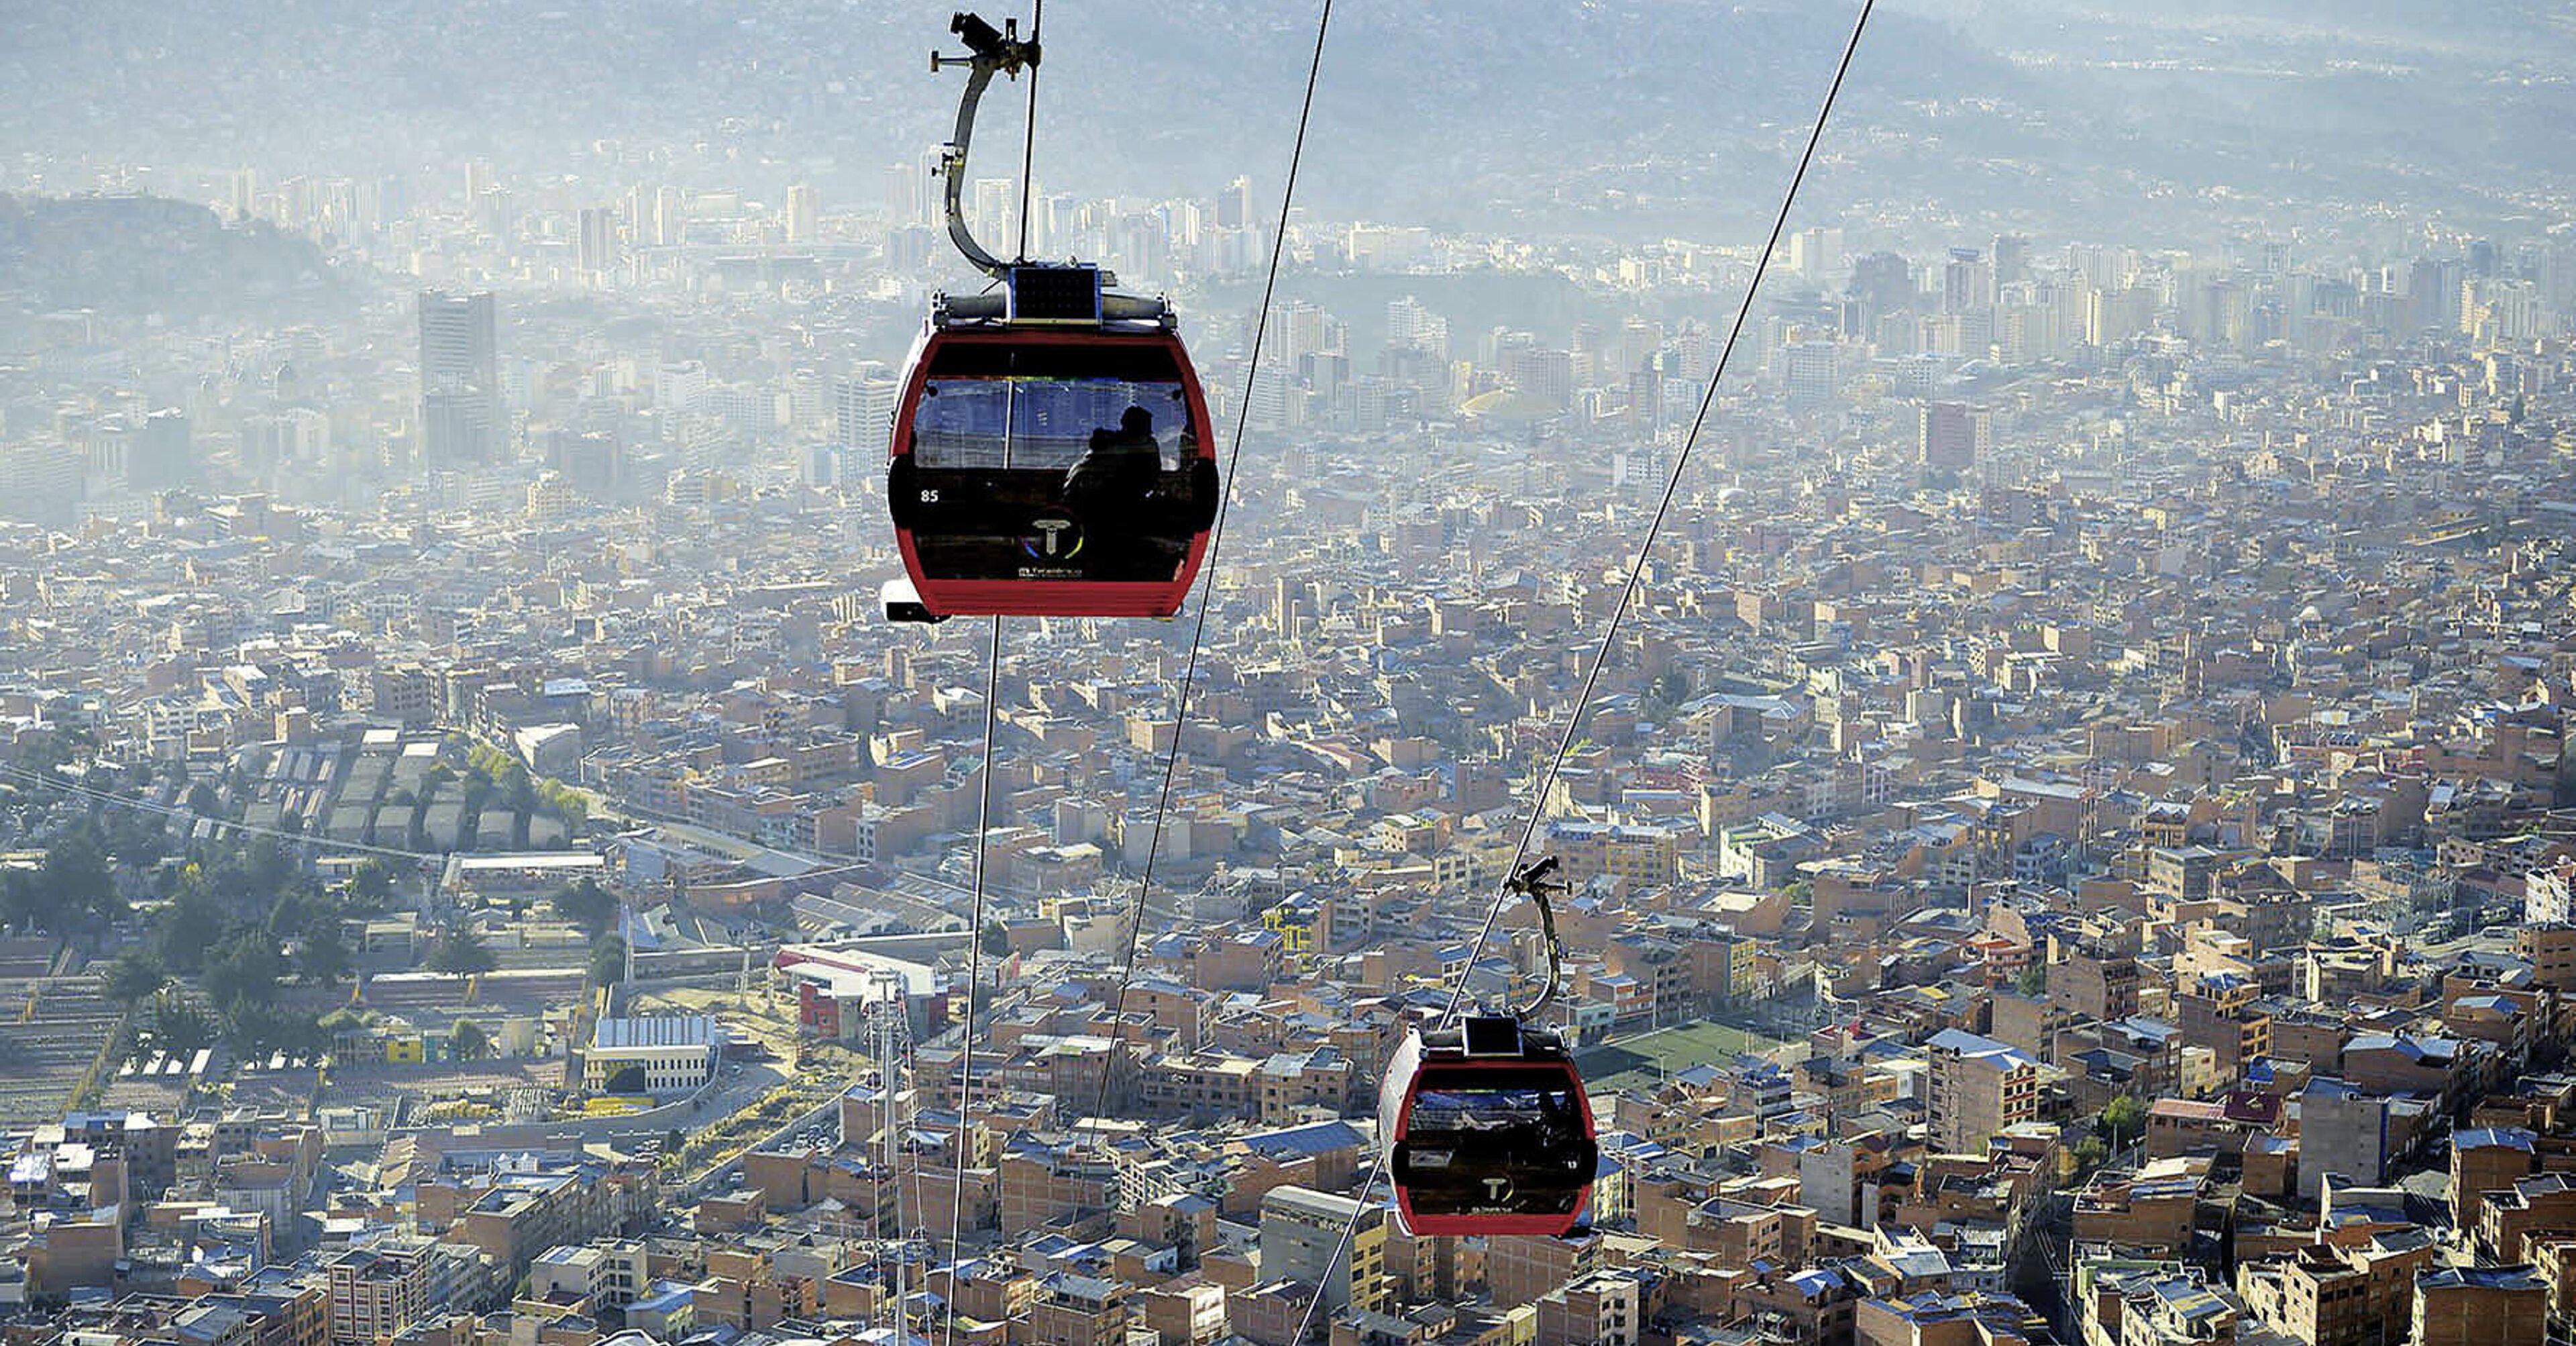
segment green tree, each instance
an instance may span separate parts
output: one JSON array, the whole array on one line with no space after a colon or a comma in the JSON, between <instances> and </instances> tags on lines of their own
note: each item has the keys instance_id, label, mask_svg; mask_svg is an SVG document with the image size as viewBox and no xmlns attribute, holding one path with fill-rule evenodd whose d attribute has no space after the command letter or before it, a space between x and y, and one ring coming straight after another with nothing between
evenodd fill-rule
<instances>
[{"instance_id":1,"label":"green tree","mask_svg":"<svg viewBox=\"0 0 2576 1346\"><path fill-rule=\"evenodd\" d=\"M2111 1100L2102 1113L2102 1129L2111 1147L2115 1149L2124 1146L2143 1133L2146 1107L2136 1096L2122 1095Z\"/></svg>"},{"instance_id":2,"label":"green tree","mask_svg":"<svg viewBox=\"0 0 2576 1346\"><path fill-rule=\"evenodd\" d=\"M579 834L587 818L588 800L580 791L551 777L535 781L535 792L539 810L562 821L569 833Z\"/></svg>"},{"instance_id":3,"label":"green tree","mask_svg":"<svg viewBox=\"0 0 2576 1346\"><path fill-rule=\"evenodd\" d=\"M299 875L300 865L294 854L274 838L262 836L254 839L248 851L244 868L244 880L247 895L264 904L288 890Z\"/></svg>"},{"instance_id":4,"label":"green tree","mask_svg":"<svg viewBox=\"0 0 2576 1346\"><path fill-rule=\"evenodd\" d=\"M351 869L346 884L346 897L351 908L361 912L378 912L384 910L394 891L394 879L390 870L380 861L370 859Z\"/></svg>"},{"instance_id":5,"label":"green tree","mask_svg":"<svg viewBox=\"0 0 2576 1346\"><path fill-rule=\"evenodd\" d=\"M2099 1136L2087 1136L2076 1146L2075 1155L2079 1169L2086 1171L2098 1168L2107 1158L2108 1152Z\"/></svg>"},{"instance_id":6,"label":"green tree","mask_svg":"<svg viewBox=\"0 0 2576 1346\"><path fill-rule=\"evenodd\" d=\"M158 957L147 949L121 955L107 966L106 991L112 1000L132 1008L153 997L167 982L169 973Z\"/></svg>"},{"instance_id":7,"label":"green tree","mask_svg":"<svg viewBox=\"0 0 2576 1346\"><path fill-rule=\"evenodd\" d=\"M164 987L154 998L139 1036L149 1041L153 1049L178 1055L186 1055L214 1044L219 1035L219 1026L205 1011L172 987Z\"/></svg>"},{"instance_id":8,"label":"green tree","mask_svg":"<svg viewBox=\"0 0 2576 1346\"><path fill-rule=\"evenodd\" d=\"M235 1051L245 1056L260 1056L281 1052L291 1056L316 1056L327 1050L330 1040L316 1016L287 1008L270 1001L237 1003L223 1018L225 1038Z\"/></svg>"},{"instance_id":9,"label":"green tree","mask_svg":"<svg viewBox=\"0 0 2576 1346\"><path fill-rule=\"evenodd\" d=\"M555 911L565 919L577 925L595 940L613 930L616 924L620 905L616 897L594 877L585 876L557 890L549 900Z\"/></svg>"},{"instance_id":10,"label":"green tree","mask_svg":"<svg viewBox=\"0 0 2576 1346\"><path fill-rule=\"evenodd\" d=\"M18 754L18 763L23 771L60 783L59 768L70 763L74 756L77 745L72 736L57 728L40 731L22 740Z\"/></svg>"},{"instance_id":11,"label":"green tree","mask_svg":"<svg viewBox=\"0 0 2576 1346\"><path fill-rule=\"evenodd\" d=\"M2047 984L2047 965L2042 962L2035 962L2022 970L2016 980L2016 989L2024 996L2037 997L2045 992Z\"/></svg>"},{"instance_id":12,"label":"green tree","mask_svg":"<svg viewBox=\"0 0 2576 1346\"><path fill-rule=\"evenodd\" d=\"M274 936L257 927L245 927L228 938L213 952L200 979L201 986L228 1024L240 1013L252 1007L265 1007L273 1003L288 966Z\"/></svg>"},{"instance_id":13,"label":"green tree","mask_svg":"<svg viewBox=\"0 0 2576 1346\"><path fill-rule=\"evenodd\" d=\"M35 888L44 908L35 914L40 925L52 933L67 933L79 929L102 930L126 914L126 903L114 882L107 856L94 829L85 823L67 830L50 845L36 875Z\"/></svg>"},{"instance_id":14,"label":"green tree","mask_svg":"<svg viewBox=\"0 0 2576 1346\"><path fill-rule=\"evenodd\" d=\"M339 914L326 908L314 912L301 929L296 947L295 963L298 974L308 983L329 986L348 976L353 968L354 956L345 939Z\"/></svg>"},{"instance_id":15,"label":"green tree","mask_svg":"<svg viewBox=\"0 0 2576 1346\"><path fill-rule=\"evenodd\" d=\"M222 811L220 794L209 784L200 782L191 786L187 795L186 803L189 810L200 817L210 818L221 816Z\"/></svg>"},{"instance_id":16,"label":"green tree","mask_svg":"<svg viewBox=\"0 0 2576 1346\"><path fill-rule=\"evenodd\" d=\"M428 960L431 971L460 976L477 975L491 971L497 966L497 959L475 931L461 927L450 927L433 945Z\"/></svg>"},{"instance_id":17,"label":"green tree","mask_svg":"<svg viewBox=\"0 0 2576 1346\"><path fill-rule=\"evenodd\" d=\"M454 1058L460 1062L480 1061L491 1053L492 1043L486 1031L472 1020L459 1020L451 1031L451 1046Z\"/></svg>"},{"instance_id":18,"label":"green tree","mask_svg":"<svg viewBox=\"0 0 2576 1346\"><path fill-rule=\"evenodd\" d=\"M140 868L154 864L170 851L170 839L163 819L159 814L133 809L116 809L107 813L103 845L108 854L118 862Z\"/></svg>"},{"instance_id":19,"label":"green tree","mask_svg":"<svg viewBox=\"0 0 2576 1346\"><path fill-rule=\"evenodd\" d=\"M193 973L203 968L214 945L224 936L226 925L222 912L200 884L188 884L160 911L155 940L160 960L169 968L181 973Z\"/></svg>"},{"instance_id":20,"label":"green tree","mask_svg":"<svg viewBox=\"0 0 2576 1346\"><path fill-rule=\"evenodd\" d=\"M1011 944L1005 927L998 921L988 919L980 931L979 940L982 952L987 956L998 958L1008 957L1011 951Z\"/></svg>"},{"instance_id":21,"label":"green tree","mask_svg":"<svg viewBox=\"0 0 2576 1346\"><path fill-rule=\"evenodd\" d=\"M616 934L601 936L592 945L588 963L589 978L592 985L602 987L616 985L624 979L627 951L626 942Z\"/></svg>"},{"instance_id":22,"label":"green tree","mask_svg":"<svg viewBox=\"0 0 2576 1346\"><path fill-rule=\"evenodd\" d=\"M299 886L290 888L276 896L264 923L272 933L284 939L298 934L318 917L335 911L318 893Z\"/></svg>"},{"instance_id":23,"label":"green tree","mask_svg":"<svg viewBox=\"0 0 2576 1346\"><path fill-rule=\"evenodd\" d=\"M13 927L34 927L39 924L37 917L41 904L33 871L18 869L0 870L0 919L4 919Z\"/></svg>"}]
</instances>

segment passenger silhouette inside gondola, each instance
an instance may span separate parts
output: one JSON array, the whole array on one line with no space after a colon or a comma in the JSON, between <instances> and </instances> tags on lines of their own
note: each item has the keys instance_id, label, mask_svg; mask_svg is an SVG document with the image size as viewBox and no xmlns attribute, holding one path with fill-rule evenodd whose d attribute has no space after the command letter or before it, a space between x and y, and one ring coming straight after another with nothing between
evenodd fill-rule
<instances>
[{"instance_id":1,"label":"passenger silhouette inside gondola","mask_svg":"<svg viewBox=\"0 0 2576 1346\"><path fill-rule=\"evenodd\" d=\"M1175 545L1163 518L1165 502L1160 498L1164 475L1161 448L1153 432L1153 413L1140 406L1127 407L1116 430L1094 429L1086 453L1068 470L1064 487L1064 502L1082 518L1092 578L1104 580L1144 580L1168 578L1187 541Z\"/></svg>"}]
</instances>

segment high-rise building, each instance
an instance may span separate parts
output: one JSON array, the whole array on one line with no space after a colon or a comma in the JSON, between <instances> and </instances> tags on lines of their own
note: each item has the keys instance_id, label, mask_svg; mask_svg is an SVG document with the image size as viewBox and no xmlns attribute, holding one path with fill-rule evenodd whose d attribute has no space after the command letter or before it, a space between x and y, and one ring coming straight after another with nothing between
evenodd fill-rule
<instances>
[{"instance_id":1,"label":"high-rise building","mask_svg":"<svg viewBox=\"0 0 2576 1346\"><path fill-rule=\"evenodd\" d=\"M834 391L834 442L853 448L882 454L889 449L892 422L902 385L881 365L865 364L855 376L836 381Z\"/></svg>"},{"instance_id":2,"label":"high-rise building","mask_svg":"<svg viewBox=\"0 0 2576 1346\"><path fill-rule=\"evenodd\" d=\"M547 465L560 474L564 484L579 495L594 500L612 499L627 485L625 455L614 433L581 433L559 430L550 432L546 444Z\"/></svg>"},{"instance_id":3,"label":"high-rise building","mask_svg":"<svg viewBox=\"0 0 2576 1346\"><path fill-rule=\"evenodd\" d=\"M794 244L809 244L816 241L819 231L819 195L812 184L793 184L787 190L785 219L787 242Z\"/></svg>"},{"instance_id":4,"label":"high-rise building","mask_svg":"<svg viewBox=\"0 0 2576 1346\"><path fill-rule=\"evenodd\" d=\"M1993 238L1990 250L1994 285L2000 287L2028 279L2028 259L2029 241L2027 237L2019 234L1999 234Z\"/></svg>"},{"instance_id":5,"label":"high-rise building","mask_svg":"<svg viewBox=\"0 0 2576 1346\"><path fill-rule=\"evenodd\" d=\"M497 359L497 305L490 291L457 297L441 291L424 291L418 296L422 393L420 442L424 465L435 467L490 462L500 457L506 430Z\"/></svg>"},{"instance_id":6,"label":"high-rise building","mask_svg":"<svg viewBox=\"0 0 2576 1346\"><path fill-rule=\"evenodd\" d=\"M1837 381L1839 368L1839 349L1834 343L1825 341L1797 341L1786 346L1780 353L1780 364L1788 397L1793 404L1804 406L1819 405L1831 398Z\"/></svg>"},{"instance_id":7,"label":"high-rise building","mask_svg":"<svg viewBox=\"0 0 2576 1346\"><path fill-rule=\"evenodd\" d=\"M362 197L367 223L377 231L386 230L410 214L408 186L402 177L388 174L378 178Z\"/></svg>"},{"instance_id":8,"label":"high-rise building","mask_svg":"<svg viewBox=\"0 0 2576 1346\"><path fill-rule=\"evenodd\" d=\"M885 173L884 204L890 218L897 224L917 223L921 200L921 169L914 164L898 162L887 166Z\"/></svg>"},{"instance_id":9,"label":"high-rise building","mask_svg":"<svg viewBox=\"0 0 2576 1346\"><path fill-rule=\"evenodd\" d=\"M943 222L946 183L943 147L934 146L924 149L917 160L912 180L915 190L911 213L911 223L936 227Z\"/></svg>"},{"instance_id":10,"label":"high-rise building","mask_svg":"<svg viewBox=\"0 0 2576 1346\"><path fill-rule=\"evenodd\" d=\"M1410 294L1389 302L1387 309L1387 344L1392 347L1407 348L1412 346L1417 328L1428 315L1428 311Z\"/></svg>"},{"instance_id":11,"label":"high-rise building","mask_svg":"<svg viewBox=\"0 0 2576 1346\"><path fill-rule=\"evenodd\" d=\"M1307 302L1293 300L1280 305L1274 316L1274 330L1279 341L1279 364L1294 369L1304 356L1328 348L1329 316L1321 309Z\"/></svg>"},{"instance_id":12,"label":"high-rise building","mask_svg":"<svg viewBox=\"0 0 2576 1346\"><path fill-rule=\"evenodd\" d=\"M1563 409L1571 400L1574 387L1571 352L1535 346L1522 346L1503 352L1502 367L1504 378L1523 398L1537 401L1552 409Z\"/></svg>"},{"instance_id":13,"label":"high-rise building","mask_svg":"<svg viewBox=\"0 0 2576 1346\"><path fill-rule=\"evenodd\" d=\"M1238 176L1219 194L1215 222L1218 228L1239 230L1252 228L1251 184L1248 177Z\"/></svg>"},{"instance_id":14,"label":"high-rise building","mask_svg":"<svg viewBox=\"0 0 2576 1346\"><path fill-rule=\"evenodd\" d=\"M2410 269L2408 291L2411 310L2410 321L2416 329L2435 328L2446 332L2458 330L2464 266L2457 259L2426 259L2417 260Z\"/></svg>"},{"instance_id":15,"label":"high-rise building","mask_svg":"<svg viewBox=\"0 0 2576 1346\"><path fill-rule=\"evenodd\" d=\"M1849 293L1862 304L1866 322L1873 323L1882 316L1910 310L1915 302L1916 289L1911 264L1904 256L1893 252L1881 251L1866 254L1854 260Z\"/></svg>"},{"instance_id":16,"label":"high-rise building","mask_svg":"<svg viewBox=\"0 0 2576 1346\"><path fill-rule=\"evenodd\" d=\"M78 446L58 440L41 440L30 443L0 445L0 519L60 526L71 522L88 485L88 459Z\"/></svg>"},{"instance_id":17,"label":"high-rise building","mask_svg":"<svg viewBox=\"0 0 2576 1346\"><path fill-rule=\"evenodd\" d=\"M1841 266L1843 246L1843 232L1840 228L1814 227L1795 232L1789 236L1787 262L1792 271L1809 279L1820 280L1828 278Z\"/></svg>"},{"instance_id":18,"label":"high-rise building","mask_svg":"<svg viewBox=\"0 0 2576 1346\"><path fill-rule=\"evenodd\" d=\"M139 493L148 493L186 485L194 476L189 423L184 413L167 409L151 413L145 420L128 455L127 472L128 487Z\"/></svg>"},{"instance_id":19,"label":"high-rise building","mask_svg":"<svg viewBox=\"0 0 2576 1346\"><path fill-rule=\"evenodd\" d=\"M986 247L998 253L1007 253L1015 249L1018 194L1017 182L1009 179L979 179L974 182L971 200L971 221Z\"/></svg>"},{"instance_id":20,"label":"high-rise building","mask_svg":"<svg viewBox=\"0 0 2576 1346\"><path fill-rule=\"evenodd\" d=\"M1991 413L1959 402L1933 401L1918 407L1918 461L1925 466L1939 469L1956 470L1972 468L1989 443L1991 432Z\"/></svg>"},{"instance_id":21,"label":"high-rise building","mask_svg":"<svg viewBox=\"0 0 2576 1346\"><path fill-rule=\"evenodd\" d=\"M1943 312L1957 313L1991 304L1993 297L1995 271L1976 249L1953 248L1944 269Z\"/></svg>"},{"instance_id":22,"label":"high-rise building","mask_svg":"<svg viewBox=\"0 0 2576 1346\"><path fill-rule=\"evenodd\" d=\"M1355 1200L1292 1185L1274 1188L1263 1195L1260 1208L1259 1265L1265 1279L1285 1279L1319 1287L1325 1309L1330 1312L1354 1304L1369 1310L1382 1310L1391 1298L1392 1286L1385 1273L1386 1213L1382 1205L1362 1209ZM1350 1231L1346 1256L1343 1250L1345 1230Z\"/></svg>"},{"instance_id":23,"label":"high-rise building","mask_svg":"<svg viewBox=\"0 0 2576 1346\"><path fill-rule=\"evenodd\" d=\"M616 229L615 212L611 207L582 208L578 215L577 268L594 283L604 280L616 265Z\"/></svg>"},{"instance_id":24,"label":"high-rise building","mask_svg":"<svg viewBox=\"0 0 2576 1346\"><path fill-rule=\"evenodd\" d=\"M676 246L684 241L688 213L683 195L677 187L665 186L658 189L655 195L652 240L656 246Z\"/></svg>"},{"instance_id":25,"label":"high-rise building","mask_svg":"<svg viewBox=\"0 0 2576 1346\"><path fill-rule=\"evenodd\" d=\"M333 1346L357 1346L390 1339L412 1325L427 1311L429 1295L427 1259L419 1254L355 1248L334 1258L329 1266L331 1315L329 1336Z\"/></svg>"}]
</instances>

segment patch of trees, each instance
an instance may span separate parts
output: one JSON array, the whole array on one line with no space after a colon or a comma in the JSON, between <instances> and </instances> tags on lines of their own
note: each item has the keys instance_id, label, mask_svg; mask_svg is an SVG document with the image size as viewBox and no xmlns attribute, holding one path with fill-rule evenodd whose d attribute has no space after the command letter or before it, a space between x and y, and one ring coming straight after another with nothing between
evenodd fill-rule
<instances>
[{"instance_id":1,"label":"patch of trees","mask_svg":"<svg viewBox=\"0 0 2576 1346\"><path fill-rule=\"evenodd\" d=\"M152 912L144 946L113 959L106 967L107 993L133 1010L137 1045L164 1049L219 1038L240 1055L316 1055L327 1049L329 1037L314 1014L281 1001L289 985L331 987L353 975L355 956L343 933L343 920L357 909L378 909L393 889L391 872L363 867L339 891L328 890L274 839L260 838L241 848L209 848L187 863L162 870L160 906ZM167 986L178 977L194 977L202 994L203 1006Z\"/></svg>"}]
</instances>

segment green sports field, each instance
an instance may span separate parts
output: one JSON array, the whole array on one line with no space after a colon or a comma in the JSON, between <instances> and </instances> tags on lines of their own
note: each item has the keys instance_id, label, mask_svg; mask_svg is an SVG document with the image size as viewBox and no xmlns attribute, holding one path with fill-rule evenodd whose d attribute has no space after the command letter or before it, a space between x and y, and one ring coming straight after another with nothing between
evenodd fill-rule
<instances>
[{"instance_id":1,"label":"green sports field","mask_svg":"<svg viewBox=\"0 0 2576 1346\"><path fill-rule=\"evenodd\" d=\"M1765 1050L1777 1044L1764 1036L1711 1021L1637 1034L1579 1052L1576 1059L1590 1091L1599 1095L1630 1087L1654 1090L1664 1073L1682 1071L1692 1066L1727 1060L1742 1050Z\"/></svg>"}]
</instances>

